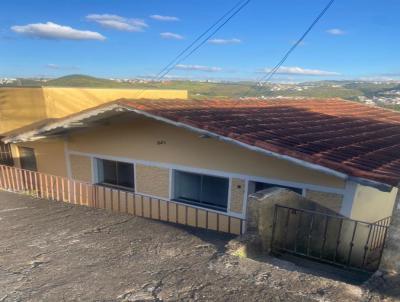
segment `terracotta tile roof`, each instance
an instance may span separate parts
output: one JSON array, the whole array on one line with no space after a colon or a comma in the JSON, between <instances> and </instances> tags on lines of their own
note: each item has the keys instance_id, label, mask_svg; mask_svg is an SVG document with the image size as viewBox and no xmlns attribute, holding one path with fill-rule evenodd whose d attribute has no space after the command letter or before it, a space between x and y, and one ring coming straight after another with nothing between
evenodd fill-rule
<instances>
[{"instance_id":1,"label":"terracotta tile roof","mask_svg":"<svg viewBox=\"0 0 400 302\"><path fill-rule=\"evenodd\" d=\"M392 111L337 99L313 99L309 100L210 100L200 101L164 100L160 101L144 100L122 100L118 101L121 105L168 119L175 122L179 122L223 136L231 138L243 143L326 167L352 176L372 180L391 185L398 186L400 182L400 114Z\"/></svg>"}]
</instances>

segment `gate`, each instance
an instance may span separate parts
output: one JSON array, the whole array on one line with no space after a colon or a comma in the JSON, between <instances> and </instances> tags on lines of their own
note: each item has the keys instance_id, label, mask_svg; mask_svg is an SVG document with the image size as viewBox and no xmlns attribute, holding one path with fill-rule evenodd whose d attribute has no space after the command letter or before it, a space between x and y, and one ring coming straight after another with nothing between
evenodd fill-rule
<instances>
[{"instance_id":1,"label":"gate","mask_svg":"<svg viewBox=\"0 0 400 302\"><path fill-rule=\"evenodd\" d=\"M0 164L11 166L15 165L14 164L12 154L11 152L11 148L9 144L4 144L4 143L0 141ZM2 138L1 136L0 139Z\"/></svg>"},{"instance_id":2,"label":"gate","mask_svg":"<svg viewBox=\"0 0 400 302\"><path fill-rule=\"evenodd\" d=\"M375 272L379 267L384 247L385 240L391 219L391 216L373 223L349 219L338 215L318 212L310 210L293 208L279 205L276 205L274 214L271 244L271 248L274 253L289 253L311 259L347 268L359 270L366 272Z\"/></svg>"}]
</instances>

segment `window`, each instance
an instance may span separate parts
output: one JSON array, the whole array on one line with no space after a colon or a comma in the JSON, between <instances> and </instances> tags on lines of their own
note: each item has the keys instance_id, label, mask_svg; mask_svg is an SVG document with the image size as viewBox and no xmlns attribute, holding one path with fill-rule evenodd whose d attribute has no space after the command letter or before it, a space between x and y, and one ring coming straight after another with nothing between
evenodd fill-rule
<instances>
[{"instance_id":1,"label":"window","mask_svg":"<svg viewBox=\"0 0 400 302\"><path fill-rule=\"evenodd\" d=\"M133 191L134 187L134 168L133 164L121 162L106 160L98 159L98 182L104 185L120 187L127 188Z\"/></svg>"},{"instance_id":2,"label":"window","mask_svg":"<svg viewBox=\"0 0 400 302\"><path fill-rule=\"evenodd\" d=\"M227 210L229 183L229 179L218 177L178 171L174 171L174 199L178 201L217 210L225 211Z\"/></svg>"},{"instance_id":3,"label":"window","mask_svg":"<svg viewBox=\"0 0 400 302\"><path fill-rule=\"evenodd\" d=\"M37 171L37 166L35 154L34 149L26 147L20 147L18 148L20 159L21 168L24 169L33 171Z\"/></svg>"},{"instance_id":4,"label":"window","mask_svg":"<svg viewBox=\"0 0 400 302\"><path fill-rule=\"evenodd\" d=\"M254 193L259 191L274 187L283 188L290 190L301 195L303 190L300 188L291 187L287 186L280 185L268 183L258 182L254 182L250 183L250 193Z\"/></svg>"}]
</instances>

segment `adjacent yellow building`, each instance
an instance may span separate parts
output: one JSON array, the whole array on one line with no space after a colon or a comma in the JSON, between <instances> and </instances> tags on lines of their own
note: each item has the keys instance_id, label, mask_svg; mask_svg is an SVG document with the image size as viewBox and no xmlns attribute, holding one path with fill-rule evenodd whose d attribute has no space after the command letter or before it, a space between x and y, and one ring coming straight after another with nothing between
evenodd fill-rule
<instances>
[{"instance_id":1,"label":"adjacent yellow building","mask_svg":"<svg viewBox=\"0 0 400 302\"><path fill-rule=\"evenodd\" d=\"M51 118L59 118L93 107L112 101L123 98L134 99L142 98L157 99L187 99L188 94L186 90L152 90L130 89L71 88L49 87L19 87L17 88L0 88L0 135L9 131L28 125L32 123Z\"/></svg>"}]
</instances>

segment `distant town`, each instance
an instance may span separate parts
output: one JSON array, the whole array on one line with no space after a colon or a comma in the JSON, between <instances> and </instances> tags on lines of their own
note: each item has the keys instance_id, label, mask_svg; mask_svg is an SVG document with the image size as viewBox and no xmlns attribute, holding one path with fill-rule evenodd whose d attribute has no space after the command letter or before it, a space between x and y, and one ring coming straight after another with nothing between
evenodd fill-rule
<instances>
[{"instance_id":1,"label":"distant town","mask_svg":"<svg viewBox=\"0 0 400 302\"><path fill-rule=\"evenodd\" d=\"M361 102L370 105L383 107L396 110L400 110L400 81L321 81L297 83L270 83L258 84L248 81L239 81L235 82L231 81L213 79L203 80L190 80L181 78L165 79L161 81L155 81L148 77L122 78L111 78L105 79L92 77L84 75L72 75L59 78L38 77L32 78L16 78L6 77L0 78L0 86L20 87L25 86L29 87L36 86L90 87L103 88L153 88L188 89L191 97L196 99L233 97L243 99L256 97L261 99L276 98L309 98L338 97L349 100Z\"/></svg>"}]
</instances>

